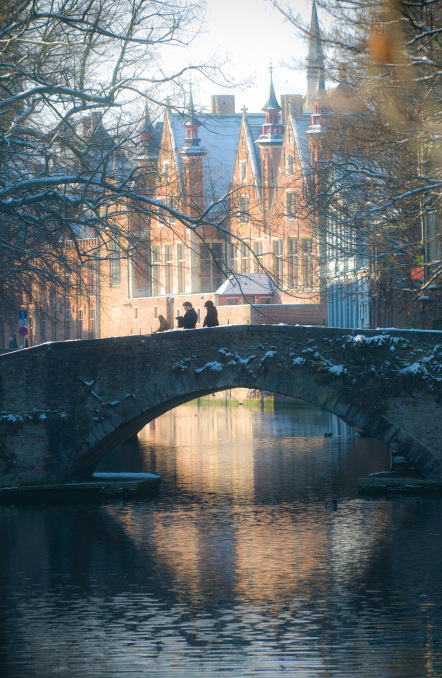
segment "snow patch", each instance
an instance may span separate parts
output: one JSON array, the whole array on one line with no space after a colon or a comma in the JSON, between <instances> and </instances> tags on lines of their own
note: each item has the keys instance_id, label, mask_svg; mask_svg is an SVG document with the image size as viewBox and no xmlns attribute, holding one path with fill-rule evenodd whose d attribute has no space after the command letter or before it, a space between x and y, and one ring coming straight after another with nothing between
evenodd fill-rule
<instances>
[{"instance_id":1,"label":"snow patch","mask_svg":"<svg viewBox=\"0 0 442 678\"><path fill-rule=\"evenodd\" d=\"M213 361L208 363L201 368L195 370L195 373L201 373L206 370L212 371L215 372L220 372L223 370L224 366L223 364L216 361Z\"/></svg>"}]
</instances>

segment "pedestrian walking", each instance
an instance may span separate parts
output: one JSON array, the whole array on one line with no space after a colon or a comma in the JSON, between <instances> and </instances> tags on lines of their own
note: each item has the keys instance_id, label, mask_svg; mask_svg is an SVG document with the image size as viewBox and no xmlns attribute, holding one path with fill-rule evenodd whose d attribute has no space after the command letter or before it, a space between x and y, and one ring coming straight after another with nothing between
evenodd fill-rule
<instances>
[{"instance_id":1,"label":"pedestrian walking","mask_svg":"<svg viewBox=\"0 0 442 678\"><path fill-rule=\"evenodd\" d=\"M216 308L211 300L207 300L204 305L206 309L206 315L203 326L206 327L212 327L219 326L218 314Z\"/></svg>"},{"instance_id":2,"label":"pedestrian walking","mask_svg":"<svg viewBox=\"0 0 442 678\"><path fill-rule=\"evenodd\" d=\"M9 347L11 349L17 349L18 347L18 346L15 335L10 336Z\"/></svg>"}]
</instances>

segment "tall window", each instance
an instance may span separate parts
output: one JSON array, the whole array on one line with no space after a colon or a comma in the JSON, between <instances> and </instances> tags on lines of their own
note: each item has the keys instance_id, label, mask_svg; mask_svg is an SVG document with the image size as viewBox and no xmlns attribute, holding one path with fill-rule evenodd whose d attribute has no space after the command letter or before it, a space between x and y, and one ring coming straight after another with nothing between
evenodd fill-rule
<instances>
[{"instance_id":1,"label":"tall window","mask_svg":"<svg viewBox=\"0 0 442 678\"><path fill-rule=\"evenodd\" d=\"M170 174L170 165L169 161L164 161L163 164L163 180L166 184L169 180Z\"/></svg>"},{"instance_id":2,"label":"tall window","mask_svg":"<svg viewBox=\"0 0 442 678\"><path fill-rule=\"evenodd\" d=\"M115 286L120 285L121 281L121 250L118 238L111 240L110 247L110 285Z\"/></svg>"},{"instance_id":3,"label":"tall window","mask_svg":"<svg viewBox=\"0 0 442 678\"><path fill-rule=\"evenodd\" d=\"M72 313L70 308L67 308L66 313L66 319L67 329L66 333L67 335L67 339L72 339Z\"/></svg>"},{"instance_id":4,"label":"tall window","mask_svg":"<svg viewBox=\"0 0 442 678\"><path fill-rule=\"evenodd\" d=\"M296 218L297 198L296 193L289 190L286 194L286 216L289 218Z\"/></svg>"},{"instance_id":5,"label":"tall window","mask_svg":"<svg viewBox=\"0 0 442 678\"><path fill-rule=\"evenodd\" d=\"M313 264L312 243L312 239L303 238L301 242L301 250L302 284L304 289L311 288L313 287Z\"/></svg>"},{"instance_id":6,"label":"tall window","mask_svg":"<svg viewBox=\"0 0 442 678\"><path fill-rule=\"evenodd\" d=\"M92 338L96 338L97 336L96 312L96 308L91 308L90 311L90 337Z\"/></svg>"},{"instance_id":7,"label":"tall window","mask_svg":"<svg viewBox=\"0 0 442 678\"><path fill-rule=\"evenodd\" d=\"M275 281L276 285L283 286L283 240L273 240L273 274Z\"/></svg>"},{"instance_id":8,"label":"tall window","mask_svg":"<svg viewBox=\"0 0 442 678\"><path fill-rule=\"evenodd\" d=\"M246 243L240 243L239 249L240 259L240 269L239 269L241 273L250 273L250 251Z\"/></svg>"},{"instance_id":9,"label":"tall window","mask_svg":"<svg viewBox=\"0 0 442 678\"><path fill-rule=\"evenodd\" d=\"M170 196L168 200L168 204L171 208L176 210L178 206L178 201L176 197L174 196ZM169 213L168 218L169 224L176 224L177 220L175 216Z\"/></svg>"},{"instance_id":10,"label":"tall window","mask_svg":"<svg viewBox=\"0 0 442 678\"><path fill-rule=\"evenodd\" d=\"M240 160L240 180L241 184L246 182L247 174L247 161L245 160Z\"/></svg>"},{"instance_id":11,"label":"tall window","mask_svg":"<svg viewBox=\"0 0 442 678\"><path fill-rule=\"evenodd\" d=\"M222 271L221 267L222 255L222 243L211 243L210 247L206 245L200 245L200 282L201 292L209 292L216 291L222 282Z\"/></svg>"},{"instance_id":12,"label":"tall window","mask_svg":"<svg viewBox=\"0 0 442 678\"><path fill-rule=\"evenodd\" d=\"M237 241L233 240L229 245L229 268L232 273L239 273L239 245Z\"/></svg>"},{"instance_id":13,"label":"tall window","mask_svg":"<svg viewBox=\"0 0 442 678\"><path fill-rule=\"evenodd\" d=\"M255 257L259 257L263 252L263 245L262 241L254 241L252 244L252 249L255 255L252 259L252 264L251 268L253 272L260 272L260 260Z\"/></svg>"},{"instance_id":14,"label":"tall window","mask_svg":"<svg viewBox=\"0 0 442 678\"><path fill-rule=\"evenodd\" d=\"M173 290L173 270L172 245L164 245L164 255L165 277L165 294L171 294Z\"/></svg>"},{"instance_id":15,"label":"tall window","mask_svg":"<svg viewBox=\"0 0 442 678\"><path fill-rule=\"evenodd\" d=\"M246 195L240 195L238 200L239 218L240 223L249 223L249 197Z\"/></svg>"},{"instance_id":16,"label":"tall window","mask_svg":"<svg viewBox=\"0 0 442 678\"><path fill-rule=\"evenodd\" d=\"M289 176L294 174L294 158L293 154L289 154L286 158L286 172Z\"/></svg>"},{"instance_id":17,"label":"tall window","mask_svg":"<svg viewBox=\"0 0 442 678\"><path fill-rule=\"evenodd\" d=\"M160 293L160 250L159 246L153 246L151 249L151 292L152 296L158 296Z\"/></svg>"},{"instance_id":18,"label":"tall window","mask_svg":"<svg viewBox=\"0 0 442 678\"><path fill-rule=\"evenodd\" d=\"M162 207L158 207L157 210L157 216L158 226L162 226L168 223L168 214L164 208ZM158 201L159 201L165 204L167 203L167 198L165 197L158 197Z\"/></svg>"},{"instance_id":19,"label":"tall window","mask_svg":"<svg viewBox=\"0 0 442 678\"><path fill-rule=\"evenodd\" d=\"M88 280L87 284L89 293L94 296L98 294L98 275L99 277L98 268L98 261L92 261L87 264L87 272Z\"/></svg>"},{"instance_id":20,"label":"tall window","mask_svg":"<svg viewBox=\"0 0 442 678\"><path fill-rule=\"evenodd\" d=\"M177 249L177 293L185 293L185 247L183 243L179 243L181 244L177 244L176 251Z\"/></svg>"},{"instance_id":21,"label":"tall window","mask_svg":"<svg viewBox=\"0 0 442 678\"><path fill-rule=\"evenodd\" d=\"M297 239L293 238L289 238L288 243L288 285L290 289L297 289L298 285L298 243Z\"/></svg>"},{"instance_id":22,"label":"tall window","mask_svg":"<svg viewBox=\"0 0 442 678\"><path fill-rule=\"evenodd\" d=\"M83 340L84 336L84 326L83 328L84 313L83 309L79 309L78 312L78 338Z\"/></svg>"}]
</instances>

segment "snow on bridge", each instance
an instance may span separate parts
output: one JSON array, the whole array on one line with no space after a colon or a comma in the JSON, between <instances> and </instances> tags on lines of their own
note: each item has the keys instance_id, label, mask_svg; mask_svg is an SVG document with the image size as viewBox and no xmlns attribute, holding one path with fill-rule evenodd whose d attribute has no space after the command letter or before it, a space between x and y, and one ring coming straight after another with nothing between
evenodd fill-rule
<instances>
[{"instance_id":1,"label":"snow on bridge","mask_svg":"<svg viewBox=\"0 0 442 678\"><path fill-rule=\"evenodd\" d=\"M89 478L101 458L118 443L135 434L151 420L182 403L214 392L237 387L261 389L302 399L336 414L353 427L397 447L428 479L442 480L442 333L398 330L355 331L330 328L280 325L238 325L182 331L176 330L161 334L51 343L0 356L0 484L11 482L55 482L63 480Z\"/></svg>"}]
</instances>

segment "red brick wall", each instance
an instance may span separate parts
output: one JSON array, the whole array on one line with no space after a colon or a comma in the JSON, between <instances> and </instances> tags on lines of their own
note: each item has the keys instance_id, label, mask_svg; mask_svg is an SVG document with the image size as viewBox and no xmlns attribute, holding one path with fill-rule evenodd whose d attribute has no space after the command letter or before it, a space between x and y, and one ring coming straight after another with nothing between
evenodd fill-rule
<instances>
[{"instance_id":1,"label":"red brick wall","mask_svg":"<svg viewBox=\"0 0 442 678\"><path fill-rule=\"evenodd\" d=\"M320 304L279 304L259 305L251 306L247 305L229 306L217 306L220 325L247 324L277 324L281 323L291 325L301 324L304 325L322 325L326 323L326 303Z\"/></svg>"}]
</instances>

